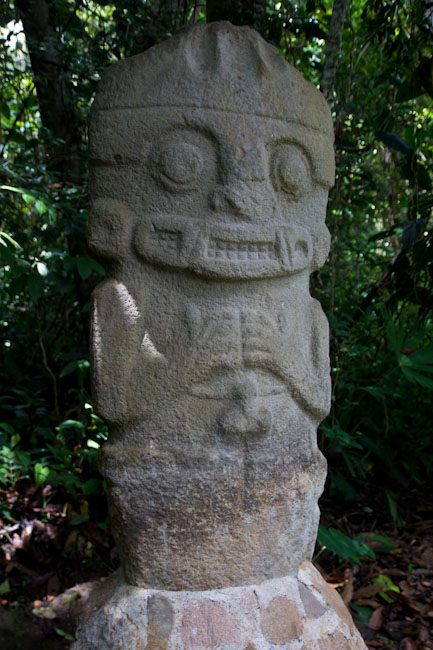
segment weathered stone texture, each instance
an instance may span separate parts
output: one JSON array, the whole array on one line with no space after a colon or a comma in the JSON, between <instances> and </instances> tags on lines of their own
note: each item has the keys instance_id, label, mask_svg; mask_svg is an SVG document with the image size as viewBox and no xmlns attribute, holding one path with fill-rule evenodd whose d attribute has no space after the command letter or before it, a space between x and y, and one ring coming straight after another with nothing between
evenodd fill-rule
<instances>
[{"instance_id":1,"label":"weathered stone texture","mask_svg":"<svg viewBox=\"0 0 433 650\"><path fill-rule=\"evenodd\" d=\"M261 621L261 629L267 641L281 645L293 640L297 639L302 635L303 625L303 617L296 603L283 596L276 596L270 602L262 614Z\"/></svg>"},{"instance_id":2,"label":"weathered stone texture","mask_svg":"<svg viewBox=\"0 0 433 650\"><path fill-rule=\"evenodd\" d=\"M93 594L94 602L100 602L100 609L91 608L92 614L79 631L74 650L277 650L366 650L359 634L350 621L342 620L335 608L335 602L341 598L335 593L334 606L330 607L317 589L324 581L310 563L305 563L297 577L279 578L256 585L200 591L156 591L130 586L123 582L120 573L116 579L116 590L108 601ZM317 602L314 617L304 616L303 605L306 601L311 603L314 598ZM314 581L314 587L304 583Z\"/></svg>"},{"instance_id":3,"label":"weathered stone texture","mask_svg":"<svg viewBox=\"0 0 433 650\"><path fill-rule=\"evenodd\" d=\"M94 292L92 314L92 384L97 412L109 422L110 436L101 453L101 470L106 479L113 527L126 580L96 599L88 630L76 648L131 648L151 650L182 648L299 648L301 636L307 647L339 629L350 647L353 631L349 614L304 570L306 584L294 578L300 564L312 557L319 515L317 504L325 480L326 464L316 444L316 427L329 411L330 391L327 319L309 291L309 275L324 263L330 244L325 219L327 197L334 178L333 128L330 111L320 92L282 59L253 29L222 23L196 25L143 54L116 64L104 73L93 107L90 129L91 199L89 245L106 260L107 278ZM329 604L344 618L341 623Z\"/></svg>"},{"instance_id":4,"label":"weathered stone texture","mask_svg":"<svg viewBox=\"0 0 433 650\"><path fill-rule=\"evenodd\" d=\"M299 594L304 607L305 614L308 619L312 619L320 617L325 611L325 608L306 586L301 583L300 582L298 586L299 590Z\"/></svg>"},{"instance_id":5,"label":"weathered stone texture","mask_svg":"<svg viewBox=\"0 0 433 650\"><path fill-rule=\"evenodd\" d=\"M333 181L332 120L323 96L288 64L253 29L218 23L196 26L143 54L112 66L103 76L92 111L90 148L92 209L89 230L89 244L107 260L107 278L93 294L93 389L98 412L110 423L110 440L101 453L101 469L106 478L114 532L128 582L138 586L171 589L202 589L259 582L295 572L301 562L311 557L318 521L317 501L325 478L325 462L316 445L316 426L329 410L330 391L327 322L318 303L309 295L309 274L324 263L330 240L324 221L328 189Z\"/></svg>"},{"instance_id":6,"label":"weathered stone texture","mask_svg":"<svg viewBox=\"0 0 433 650\"><path fill-rule=\"evenodd\" d=\"M231 645L237 648L240 642L239 633L237 628L236 621L222 604L214 602L210 600L202 600L196 604L186 607L182 614L181 631L181 636L184 648L188 648L218 647L222 645Z\"/></svg>"}]
</instances>

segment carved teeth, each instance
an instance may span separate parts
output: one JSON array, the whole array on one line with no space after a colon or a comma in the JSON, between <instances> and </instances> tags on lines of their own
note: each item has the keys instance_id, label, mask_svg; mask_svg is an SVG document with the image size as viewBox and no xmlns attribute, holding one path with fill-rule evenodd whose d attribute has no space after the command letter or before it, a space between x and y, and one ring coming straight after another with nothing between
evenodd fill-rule
<instances>
[{"instance_id":1,"label":"carved teeth","mask_svg":"<svg viewBox=\"0 0 433 650\"><path fill-rule=\"evenodd\" d=\"M241 261L242 260L276 260L275 246L273 242L242 242L219 239L212 238L209 242L207 253L208 257L221 259Z\"/></svg>"},{"instance_id":2,"label":"carved teeth","mask_svg":"<svg viewBox=\"0 0 433 650\"><path fill-rule=\"evenodd\" d=\"M276 246L274 242L270 241L239 241L213 237L209 237L206 254L208 258L224 261L233 261L237 262L244 261L273 261L277 260ZM159 247L168 251L181 252L181 247L185 244L182 232L172 229L158 228L155 224L149 236L150 241ZM206 245L203 241L203 248L206 249Z\"/></svg>"},{"instance_id":3,"label":"carved teeth","mask_svg":"<svg viewBox=\"0 0 433 650\"><path fill-rule=\"evenodd\" d=\"M178 249L179 245L181 241L181 233L175 231L163 230L155 228L153 232L150 233L150 239L159 245L172 249Z\"/></svg>"}]
</instances>

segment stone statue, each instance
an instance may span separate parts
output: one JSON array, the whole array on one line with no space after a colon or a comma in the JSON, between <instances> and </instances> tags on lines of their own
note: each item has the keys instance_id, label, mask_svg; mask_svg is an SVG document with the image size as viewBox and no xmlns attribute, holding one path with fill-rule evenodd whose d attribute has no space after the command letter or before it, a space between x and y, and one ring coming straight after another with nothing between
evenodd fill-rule
<instances>
[{"instance_id":1,"label":"stone statue","mask_svg":"<svg viewBox=\"0 0 433 650\"><path fill-rule=\"evenodd\" d=\"M329 234L325 225L326 199L334 178L333 127L329 109L321 93L290 66L253 29L223 22L194 26L145 53L111 66L103 76L93 107L90 131L91 195L90 246L107 261L107 279L95 290L92 321L93 387L97 411L109 424L110 436L101 453L101 471L107 481L111 519L123 569L94 594L75 648L175 649L208 648L261 650L275 647L316 649L365 648L342 602L310 564L319 517L317 502L323 488L327 465L316 444L316 427L329 411L330 391L327 319L309 292L309 274L323 265L329 250Z\"/></svg>"}]
</instances>

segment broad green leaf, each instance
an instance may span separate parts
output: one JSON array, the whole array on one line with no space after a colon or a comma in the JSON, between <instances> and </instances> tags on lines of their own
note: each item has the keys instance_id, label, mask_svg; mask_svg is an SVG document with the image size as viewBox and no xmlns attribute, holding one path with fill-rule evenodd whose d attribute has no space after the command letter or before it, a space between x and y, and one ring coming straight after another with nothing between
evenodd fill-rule
<instances>
[{"instance_id":1,"label":"broad green leaf","mask_svg":"<svg viewBox=\"0 0 433 650\"><path fill-rule=\"evenodd\" d=\"M100 479L96 478L92 478L87 481L86 482L83 486L83 494L85 495L89 495L98 494L103 491L102 490L102 483Z\"/></svg>"},{"instance_id":2,"label":"broad green leaf","mask_svg":"<svg viewBox=\"0 0 433 650\"><path fill-rule=\"evenodd\" d=\"M389 592L400 593L400 588L394 583L390 577L384 574L379 574L375 579L373 584L379 586L383 587L379 593L379 594L386 602L390 603L394 601L395 597Z\"/></svg>"},{"instance_id":3,"label":"broad green leaf","mask_svg":"<svg viewBox=\"0 0 433 650\"><path fill-rule=\"evenodd\" d=\"M412 368L406 367L402 367L402 370L408 380L412 382L416 382L421 385L421 386L430 390L433 390L433 380L418 372Z\"/></svg>"},{"instance_id":4,"label":"broad green leaf","mask_svg":"<svg viewBox=\"0 0 433 650\"><path fill-rule=\"evenodd\" d=\"M430 344L410 355L411 361L415 363L428 364L433 364L433 344Z\"/></svg>"},{"instance_id":5,"label":"broad green leaf","mask_svg":"<svg viewBox=\"0 0 433 650\"><path fill-rule=\"evenodd\" d=\"M50 472L50 471L49 467L44 466L40 463L36 463L34 469L34 473L36 485L40 486L41 485L45 482Z\"/></svg>"},{"instance_id":6,"label":"broad green leaf","mask_svg":"<svg viewBox=\"0 0 433 650\"><path fill-rule=\"evenodd\" d=\"M78 366L78 362L76 360L72 361L71 361L64 367L59 376L62 378L70 374L76 370Z\"/></svg>"},{"instance_id":7,"label":"broad green leaf","mask_svg":"<svg viewBox=\"0 0 433 650\"><path fill-rule=\"evenodd\" d=\"M400 517L395 499L395 493L388 488L383 488L383 491L391 517L394 523L399 526L404 524L404 520Z\"/></svg>"},{"instance_id":8,"label":"broad green leaf","mask_svg":"<svg viewBox=\"0 0 433 650\"><path fill-rule=\"evenodd\" d=\"M0 422L0 429L4 430L7 433L11 435L13 435L15 432L15 428L14 430L13 426L8 423L2 422Z\"/></svg>"},{"instance_id":9,"label":"broad green leaf","mask_svg":"<svg viewBox=\"0 0 433 650\"><path fill-rule=\"evenodd\" d=\"M29 453L28 452L18 448L15 451L15 456L17 461L21 467L22 471L27 471L31 463L31 457Z\"/></svg>"},{"instance_id":10,"label":"broad green leaf","mask_svg":"<svg viewBox=\"0 0 433 650\"><path fill-rule=\"evenodd\" d=\"M374 552L388 552L396 548L394 543L388 538L384 536L380 535L374 535L369 537L370 542L378 542L381 544L378 546L374 545Z\"/></svg>"},{"instance_id":11,"label":"broad green leaf","mask_svg":"<svg viewBox=\"0 0 433 650\"><path fill-rule=\"evenodd\" d=\"M75 639L74 637L66 632L59 628L55 627L55 632L60 636L64 638L69 641L74 641Z\"/></svg>"},{"instance_id":12,"label":"broad green leaf","mask_svg":"<svg viewBox=\"0 0 433 650\"><path fill-rule=\"evenodd\" d=\"M353 561L357 564L361 564L360 560L363 556L367 555L374 558L374 552L365 544L358 539L352 539L343 533L333 528L326 529L326 528L320 525L318 533L318 541L329 550L335 553L343 560L350 558Z\"/></svg>"},{"instance_id":13,"label":"broad green leaf","mask_svg":"<svg viewBox=\"0 0 433 650\"><path fill-rule=\"evenodd\" d=\"M17 445L20 442L21 438L20 434L18 433L13 433L11 437L11 446L13 447Z\"/></svg>"},{"instance_id":14,"label":"broad green leaf","mask_svg":"<svg viewBox=\"0 0 433 650\"><path fill-rule=\"evenodd\" d=\"M80 421L69 419L64 421L60 424L58 428L61 429L74 428L83 429L85 428L84 424Z\"/></svg>"},{"instance_id":15,"label":"broad green leaf","mask_svg":"<svg viewBox=\"0 0 433 650\"><path fill-rule=\"evenodd\" d=\"M35 201L35 206L41 216L47 212L47 206L44 202L39 199Z\"/></svg>"},{"instance_id":16,"label":"broad green leaf","mask_svg":"<svg viewBox=\"0 0 433 650\"><path fill-rule=\"evenodd\" d=\"M367 625L370 619L373 612L371 608L363 606L360 606L350 602L350 606L357 615L361 622L365 625Z\"/></svg>"},{"instance_id":17,"label":"broad green leaf","mask_svg":"<svg viewBox=\"0 0 433 650\"><path fill-rule=\"evenodd\" d=\"M76 259L77 269L79 274L83 280L87 279L93 271L95 271L102 276L104 276L105 272L103 268L97 261L90 257L86 256L78 256Z\"/></svg>"},{"instance_id":18,"label":"broad green leaf","mask_svg":"<svg viewBox=\"0 0 433 650\"><path fill-rule=\"evenodd\" d=\"M0 235L0 244L5 245L10 244L14 247L19 251L23 250L21 246L7 233L1 230Z\"/></svg>"}]
</instances>

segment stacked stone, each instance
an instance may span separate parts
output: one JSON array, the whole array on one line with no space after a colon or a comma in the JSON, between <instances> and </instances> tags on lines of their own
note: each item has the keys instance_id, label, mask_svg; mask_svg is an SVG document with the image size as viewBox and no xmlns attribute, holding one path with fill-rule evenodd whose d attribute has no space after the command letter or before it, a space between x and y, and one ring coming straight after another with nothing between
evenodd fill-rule
<instances>
[{"instance_id":1,"label":"stacked stone","mask_svg":"<svg viewBox=\"0 0 433 650\"><path fill-rule=\"evenodd\" d=\"M110 436L101 453L101 471L107 481L109 506L123 571L107 580L91 597L75 648L157 650L307 648L313 650L365 648L343 603L310 564L319 517L317 502L323 488L327 465L316 444L316 428L329 410L330 391L327 320L309 292L309 275L326 261L330 237L324 222L328 191L333 182L334 167L332 119L325 98L252 29L223 22L194 26L143 54L115 64L103 75L92 111L90 152L92 205L88 242L107 262L107 277L94 294L92 334L93 390L98 413L109 422Z\"/></svg>"}]
</instances>

